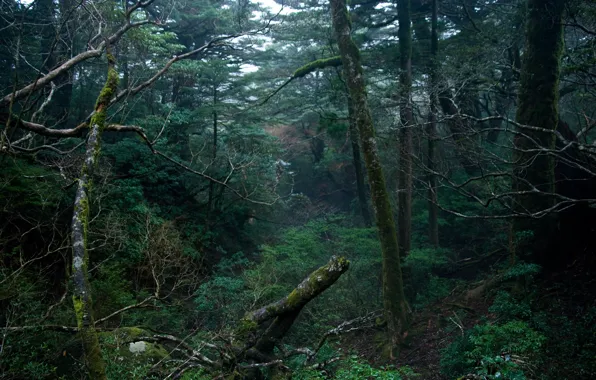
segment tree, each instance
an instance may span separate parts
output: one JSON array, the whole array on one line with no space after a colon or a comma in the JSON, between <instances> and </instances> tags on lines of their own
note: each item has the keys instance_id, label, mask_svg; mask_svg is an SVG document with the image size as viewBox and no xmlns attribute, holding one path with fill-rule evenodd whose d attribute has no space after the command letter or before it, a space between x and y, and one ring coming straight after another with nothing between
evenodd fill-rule
<instances>
[{"instance_id":1,"label":"tree","mask_svg":"<svg viewBox=\"0 0 596 380\"><path fill-rule=\"evenodd\" d=\"M412 41L410 7L410 0L400 0L398 12L399 28L400 74L399 80L400 88L400 101L399 156L398 223L400 250L400 256L406 257L411 248L411 224L412 202L412 167L413 131L414 125L411 94L412 80Z\"/></svg>"},{"instance_id":2,"label":"tree","mask_svg":"<svg viewBox=\"0 0 596 380\"><path fill-rule=\"evenodd\" d=\"M541 262L548 263L549 244L553 233L553 219L548 213L554 204L555 182L555 160L551 153L555 147L556 138L555 133L559 119L558 109L560 68L563 49L563 31L562 20L565 4L565 0L554 0L544 1L530 0L527 5L528 17L526 29L526 50L524 54L516 120L519 124L514 139L514 167L513 190L515 194L513 209L520 213L532 217L515 223L514 235L529 230L533 234L529 248L535 255L542 255Z\"/></svg>"},{"instance_id":3,"label":"tree","mask_svg":"<svg viewBox=\"0 0 596 380\"><path fill-rule=\"evenodd\" d=\"M118 88L119 77L115 69L115 61L108 47L107 51L108 63L108 70L106 82L97 99L94 114L90 122L89 133L85 155L78 182L74 205L74 209L72 221L72 245L73 249L72 274L74 285L73 300L78 326L83 344L84 355L89 377L93 379L106 379L105 365L95 328L95 324L92 312L93 306L91 295L91 290L88 279L89 259L87 236L89 225L89 193L93 183L92 179L95 168L98 164L101 147L101 137L106 125L107 109Z\"/></svg>"},{"instance_id":4,"label":"tree","mask_svg":"<svg viewBox=\"0 0 596 380\"><path fill-rule=\"evenodd\" d=\"M382 259L383 299L385 315L388 326L392 357L395 344L401 342L402 334L406 331L409 319L407 302L404 293L397 235L391 206L383 172L377 148L374 128L367 100L367 93L358 49L351 37L351 25L345 1L341 0L330 0L333 27L343 63L344 73L352 104L353 114L359 132L360 142L367 170L378 231L382 249Z\"/></svg>"}]
</instances>

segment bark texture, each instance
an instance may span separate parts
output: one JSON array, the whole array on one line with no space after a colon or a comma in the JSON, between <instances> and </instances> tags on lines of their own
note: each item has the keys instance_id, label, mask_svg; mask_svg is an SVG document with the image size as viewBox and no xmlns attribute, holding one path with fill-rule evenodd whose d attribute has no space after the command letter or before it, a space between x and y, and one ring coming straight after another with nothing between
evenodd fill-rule
<instances>
[{"instance_id":1,"label":"bark texture","mask_svg":"<svg viewBox=\"0 0 596 380\"><path fill-rule=\"evenodd\" d=\"M412 193L412 153L413 145L412 136L413 120L411 96L412 81L411 60L412 49L411 44L412 40L410 6L410 0L399 0L398 16L399 28L398 32L400 56L400 106L399 161L398 224L400 251L400 256L404 257L409 253L411 246L411 215Z\"/></svg>"},{"instance_id":2,"label":"bark texture","mask_svg":"<svg viewBox=\"0 0 596 380\"><path fill-rule=\"evenodd\" d=\"M89 259L87 243L87 236L89 209L89 194L92 184L92 175L99 158L101 143L101 135L106 125L106 113L110 101L116 93L118 85L118 75L114 67L114 59L108 52L108 73L106 82L98 97L95 108L95 112L90 122L88 138L84 162L82 166L75 198L74 209L71 226L72 234L73 258L72 257L73 300L76 317L84 352L85 362L90 379L106 379L105 364L103 360L92 313L92 305L91 290L88 280L88 263Z\"/></svg>"},{"instance_id":3,"label":"bark texture","mask_svg":"<svg viewBox=\"0 0 596 380\"><path fill-rule=\"evenodd\" d=\"M377 224L382 251L382 271L384 310L390 336L390 341L394 344L400 342L401 332L405 330L408 320L408 307L404 296L402 275L396 229L390 202L376 144L375 132L367 100L367 95L359 51L351 37L351 26L345 0L330 0L333 26L341 55L346 81L353 104L354 116L359 133L361 146L366 166L371 192L372 203L375 210Z\"/></svg>"},{"instance_id":4,"label":"bark texture","mask_svg":"<svg viewBox=\"0 0 596 380\"><path fill-rule=\"evenodd\" d=\"M536 216L553 206L554 199L551 195L555 190L555 180L554 157L547 152L555 148L555 133L547 132L556 130L558 122L558 108L560 64L563 50L563 31L562 18L566 0L529 0L527 5L526 46L523 62L516 120L519 124L544 129L540 131L519 127L514 140L514 171L513 192L532 192L515 196L513 208L520 213L530 213ZM512 233L531 231L533 235L528 245L515 247L517 252L529 252L536 254L547 255L554 225L552 217L548 215L544 215L539 219L529 218L516 221Z\"/></svg>"}]
</instances>

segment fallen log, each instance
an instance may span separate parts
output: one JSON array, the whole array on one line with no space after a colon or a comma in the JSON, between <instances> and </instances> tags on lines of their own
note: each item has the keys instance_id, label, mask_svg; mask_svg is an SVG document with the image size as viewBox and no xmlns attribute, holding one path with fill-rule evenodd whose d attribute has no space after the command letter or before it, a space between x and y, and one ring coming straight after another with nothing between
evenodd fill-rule
<instances>
[{"instance_id":1,"label":"fallen log","mask_svg":"<svg viewBox=\"0 0 596 380\"><path fill-rule=\"evenodd\" d=\"M214 375L220 375L228 379L261 379L259 368L270 367L270 373L277 373L278 378L289 378L291 373L283 360L296 355L306 355L309 362L317 352L306 349L298 349L279 355L274 355L274 348L289 330L303 308L311 301L334 284L349 268L350 263L346 258L333 256L328 263L315 270L284 298L256 310L247 313L240 322L232 339L222 345L203 341L197 348L185 340L168 334L153 333L139 329L137 334L126 340L128 344L142 341L163 344L168 350L170 355L181 357L182 364L169 374L169 378L178 378L187 371L193 368L201 368ZM0 328L0 331L8 331L15 333L38 329L72 333L80 332L80 327L51 325ZM322 363L314 364L312 368L320 368L338 359ZM162 375L158 368L160 361L151 370ZM352 324L355 320L342 324L337 330Z\"/></svg>"},{"instance_id":2,"label":"fallen log","mask_svg":"<svg viewBox=\"0 0 596 380\"><path fill-rule=\"evenodd\" d=\"M342 257L333 256L327 264L319 268L313 272L306 278L287 296L277 301L252 312L247 313L243 320L244 326L252 326L256 328L260 325L269 320L275 318L263 334L256 342L255 348L263 354L268 354L272 352L276 342L280 340L288 331L304 306L328 288L339 279L340 276L348 270L349 266L349 261Z\"/></svg>"}]
</instances>

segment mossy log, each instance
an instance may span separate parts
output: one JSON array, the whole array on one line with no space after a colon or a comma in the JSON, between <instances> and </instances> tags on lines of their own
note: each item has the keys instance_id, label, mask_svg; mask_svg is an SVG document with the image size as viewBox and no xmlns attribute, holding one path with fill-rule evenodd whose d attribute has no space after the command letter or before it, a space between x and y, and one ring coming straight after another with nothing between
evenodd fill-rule
<instances>
[{"instance_id":1,"label":"mossy log","mask_svg":"<svg viewBox=\"0 0 596 380\"><path fill-rule=\"evenodd\" d=\"M333 256L328 263L313 272L306 278L287 296L260 309L250 312L243 318L237 331L240 338L244 340L245 345L241 352L236 353L256 363L272 362L276 360L273 354L275 346L287 333L303 308L312 300L336 282L349 268L349 262L346 258ZM284 378L289 375L286 370L281 367L271 367L272 378ZM255 339L259 326L273 319L270 325ZM254 367L247 370L252 374L247 374L247 378L258 378Z\"/></svg>"},{"instance_id":2,"label":"mossy log","mask_svg":"<svg viewBox=\"0 0 596 380\"><path fill-rule=\"evenodd\" d=\"M266 321L281 315L297 313L309 302L328 288L339 279L342 274L348 270L349 266L349 261L343 257L333 256L327 264L319 268L313 272L306 278L287 296L279 300L257 310L248 313L244 318L245 323L251 323L258 325Z\"/></svg>"}]
</instances>

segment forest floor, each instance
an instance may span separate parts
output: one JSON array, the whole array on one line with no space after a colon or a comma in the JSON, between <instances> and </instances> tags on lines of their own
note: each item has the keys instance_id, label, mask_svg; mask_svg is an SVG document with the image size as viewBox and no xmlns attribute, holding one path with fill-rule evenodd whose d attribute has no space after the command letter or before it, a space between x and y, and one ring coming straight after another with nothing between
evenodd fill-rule
<instances>
[{"instance_id":1,"label":"forest floor","mask_svg":"<svg viewBox=\"0 0 596 380\"><path fill-rule=\"evenodd\" d=\"M375 366L389 365L400 366L408 366L418 375L417 379L432 380L444 380L448 378L441 374L440 362L441 351L459 336L463 336L465 331L476 324L480 323L481 319L490 319L491 315L488 310L492 300L482 297L465 301L463 294L453 294L414 312L413 317L413 323L406 338L406 342L403 346L396 360L390 362L386 360L387 355L383 351L383 332L375 330L362 331L342 337L341 346L345 349L354 351Z\"/></svg>"}]
</instances>

